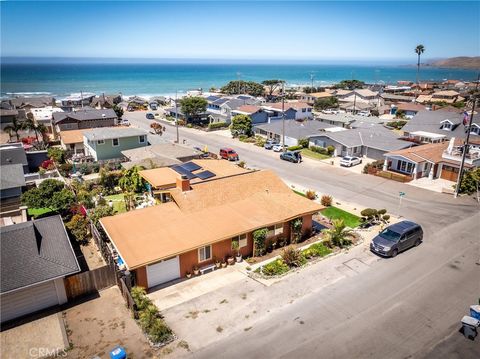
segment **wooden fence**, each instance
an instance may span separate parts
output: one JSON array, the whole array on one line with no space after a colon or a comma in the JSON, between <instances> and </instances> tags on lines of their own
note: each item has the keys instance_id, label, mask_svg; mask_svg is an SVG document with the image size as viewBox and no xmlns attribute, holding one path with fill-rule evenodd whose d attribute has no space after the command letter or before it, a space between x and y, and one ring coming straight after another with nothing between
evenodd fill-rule
<instances>
[{"instance_id":1,"label":"wooden fence","mask_svg":"<svg viewBox=\"0 0 480 359\"><path fill-rule=\"evenodd\" d=\"M128 308L133 311L134 309L134 302L130 292L123 277L117 277L117 284L120 290Z\"/></svg>"},{"instance_id":2,"label":"wooden fence","mask_svg":"<svg viewBox=\"0 0 480 359\"><path fill-rule=\"evenodd\" d=\"M108 264L104 266L90 271L75 274L64 279L66 293L68 300L74 299L85 295L90 294L102 289L110 287L117 284L117 276L114 265Z\"/></svg>"}]
</instances>

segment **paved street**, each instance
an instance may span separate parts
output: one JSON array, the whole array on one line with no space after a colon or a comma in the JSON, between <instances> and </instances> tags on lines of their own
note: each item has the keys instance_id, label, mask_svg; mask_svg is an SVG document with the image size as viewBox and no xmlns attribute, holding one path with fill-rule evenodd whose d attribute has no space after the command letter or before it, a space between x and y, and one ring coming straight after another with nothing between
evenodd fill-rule
<instances>
[{"instance_id":1,"label":"paved street","mask_svg":"<svg viewBox=\"0 0 480 359\"><path fill-rule=\"evenodd\" d=\"M190 129L180 128L180 139L191 145L207 146L213 152L226 145L233 147L249 167L274 169L287 183L333 195L334 201L366 207L385 208L391 213L416 221L424 227L425 242L419 247L403 253L394 259L377 259L372 253L361 253L362 258L374 258L356 275L347 275L325 287L321 276L312 275L327 262L313 269L301 271L296 278L265 289L251 288L259 295L249 304L272 309L258 311L254 325L248 330L242 326L232 327L221 335L210 335L209 340L195 342L191 347L195 358L227 357L276 358L280 357L331 358L391 358L424 357L438 353L440 357L458 357L467 358L480 357L480 339L472 343L457 337L461 317L467 313L469 305L477 303L480 295L480 237L478 227L480 217L478 204L471 198L464 197L456 199L448 195L437 193L372 176L358 174L320 162L306 159L302 164L293 164L278 160L278 154L237 141L217 133L205 133ZM135 126L148 129L149 123L143 113L129 113L124 116ZM167 132L162 138L153 135L148 139L153 143L174 138L175 128L166 124ZM236 293L240 290L236 282L222 289L221 293ZM294 301L284 304L280 294L296 297ZM406 197L399 207L398 191L406 191ZM227 304L234 314L241 315L233 304ZM251 284L243 284L242 290L250 290ZM203 322L198 320L194 325L202 328ZM349 256L357 257L356 251L352 251Z\"/></svg>"}]
</instances>

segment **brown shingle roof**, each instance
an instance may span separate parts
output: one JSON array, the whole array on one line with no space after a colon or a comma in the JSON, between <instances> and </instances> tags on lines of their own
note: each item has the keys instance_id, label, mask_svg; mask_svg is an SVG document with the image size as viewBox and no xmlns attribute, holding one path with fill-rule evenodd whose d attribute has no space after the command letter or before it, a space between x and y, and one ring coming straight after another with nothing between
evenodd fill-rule
<instances>
[{"instance_id":1,"label":"brown shingle roof","mask_svg":"<svg viewBox=\"0 0 480 359\"><path fill-rule=\"evenodd\" d=\"M408 159L414 162L419 163L426 161L435 163L444 162L449 162L442 158L442 153L446 150L449 144L449 141L439 143L425 144L404 149L390 152L385 155L399 155ZM455 139L455 147L460 145L464 142L460 139Z\"/></svg>"},{"instance_id":2,"label":"brown shingle roof","mask_svg":"<svg viewBox=\"0 0 480 359\"><path fill-rule=\"evenodd\" d=\"M83 129L81 130L71 130L61 131L60 134L61 141L65 144L83 143L83 133L89 130L90 129Z\"/></svg>"},{"instance_id":3,"label":"brown shingle roof","mask_svg":"<svg viewBox=\"0 0 480 359\"><path fill-rule=\"evenodd\" d=\"M128 268L132 269L186 252L210 244L277 223L284 222L303 215L318 212L323 206L294 194L272 171L259 171L237 176L192 185L192 190L184 193L178 191L173 198L179 201L179 206L173 202L103 218L100 221ZM197 200L203 203L197 204Z\"/></svg>"},{"instance_id":4,"label":"brown shingle roof","mask_svg":"<svg viewBox=\"0 0 480 359\"><path fill-rule=\"evenodd\" d=\"M262 109L258 106L252 105L243 105L241 106L234 111L238 111L252 114L257 112Z\"/></svg>"}]
</instances>

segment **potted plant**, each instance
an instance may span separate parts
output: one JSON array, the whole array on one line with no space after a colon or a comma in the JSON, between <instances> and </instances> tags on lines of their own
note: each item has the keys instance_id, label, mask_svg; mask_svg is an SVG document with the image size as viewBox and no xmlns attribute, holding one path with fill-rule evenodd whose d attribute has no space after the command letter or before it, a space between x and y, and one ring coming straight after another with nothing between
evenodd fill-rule
<instances>
[{"instance_id":1,"label":"potted plant","mask_svg":"<svg viewBox=\"0 0 480 359\"><path fill-rule=\"evenodd\" d=\"M230 265L233 265L235 263L235 259L231 256L230 255L227 259L227 263Z\"/></svg>"},{"instance_id":2,"label":"potted plant","mask_svg":"<svg viewBox=\"0 0 480 359\"><path fill-rule=\"evenodd\" d=\"M219 259L218 260L216 257L215 262L216 269L219 269L221 267L221 263Z\"/></svg>"},{"instance_id":3,"label":"potted plant","mask_svg":"<svg viewBox=\"0 0 480 359\"><path fill-rule=\"evenodd\" d=\"M227 267L227 263L224 259L221 264L222 267L225 268Z\"/></svg>"},{"instance_id":4,"label":"potted plant","mask_svg":"<svg viewBox=\"0 0 480 359\"><path fill-rule=\"evenodd\" d=\"M193 267L193 272L195 276L198 276L200 273L199 268L196 266Z\"/></svg>"},{"instance_id":5,"label":"potted plant","mask_svg":"<svg viewBox=\"0 0 480 359\"><path fill-rule=\"evenodd\" d=\"M192 274L191 272L187 271L186 274L186 278L191 278Z\"/></svg>"},{"instance_id":6,"label":"potted plant","mask_svg":"<svg viewBox=\"0 0 480 359\"><path fill-rule=\"evenodd\" d=\"M236 241L232 241L232 245L231 246L233 251L236 251L236 256L235 256L237 264L238 263L242 261L242 256L239 250L239 241L235 240Z\"/></svg>"}]
</instances>

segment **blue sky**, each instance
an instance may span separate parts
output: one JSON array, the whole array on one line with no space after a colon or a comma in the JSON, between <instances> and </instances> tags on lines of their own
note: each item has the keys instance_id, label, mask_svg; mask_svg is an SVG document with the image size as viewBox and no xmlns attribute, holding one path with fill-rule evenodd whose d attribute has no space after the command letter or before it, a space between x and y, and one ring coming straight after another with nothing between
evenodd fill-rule
<instances>
[{"instance_id":1,"label":"blue sky","mask_svg":"<svg viewBox=\"0 0 480 359\"><path fill-rule=\"evenodd\" d=\"M176 58L306 60L395 60L412 59L414 47L420 42L426 46L425 58L480 55L480 2L362 2L232 2L74 2L1 2L1 56L87 57Z\"/></svg>"}]
</instances>

